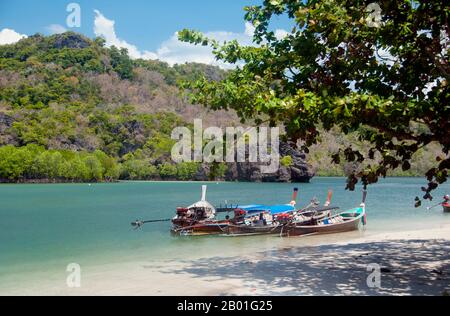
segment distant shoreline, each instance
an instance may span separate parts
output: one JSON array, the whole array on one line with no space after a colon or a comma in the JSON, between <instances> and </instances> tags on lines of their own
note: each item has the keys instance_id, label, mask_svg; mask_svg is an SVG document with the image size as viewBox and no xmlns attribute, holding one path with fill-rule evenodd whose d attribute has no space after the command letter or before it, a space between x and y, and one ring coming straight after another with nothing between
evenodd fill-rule
<instances>
[{"instance_id":1,"label":"distant shoreline","mask_svg":"<svg viewBox=\"0 0 450 316\"><path fill-rule=\"evenodd\" d=\"M87 182L60 181L40 180L32 180L13 182L6 181L2 179L0 181L0 185L21 185L40 184L44 185L59 184L107 184L132 183L264 183L287 184L309 184L306 182L261 182L239 181L210 180L209 181L195 180L123 180L109 181ZM425 176L387 176L386 179L425 179ZM313 180L316 179L346 179L346 176L317 176L311 179Z\"/></svg>"}]
</instances>

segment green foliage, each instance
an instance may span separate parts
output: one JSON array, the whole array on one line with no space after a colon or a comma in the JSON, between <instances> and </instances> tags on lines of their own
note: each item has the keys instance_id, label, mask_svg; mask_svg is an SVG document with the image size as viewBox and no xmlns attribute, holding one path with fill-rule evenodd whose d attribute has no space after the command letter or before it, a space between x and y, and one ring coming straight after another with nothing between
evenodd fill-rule
<instances>
[{"instance_id":1,"label":"green foliage","mask_svg":"<svg viewBox=\"0 0 450 316\"><path fill-rule=\"evenodd\" d=\"M113 181L118 179L145 180L164 178L189 180L196 174L198 166L194 164L173 165L170 155L174 141L169 137L174 127L187 125L179 116L166 110L167 104L178 103L177 88L173 86L180 80L195 80L204 75L212 80L223 78L225 72L216 67L198 64L177 65L173 67L158 61L131 60L126 50L114 47L106 48L104 39L100 38L93 40L72 32L50 36L34 35L11 45L0 45L0 146L12 144L18 147L8 146L1 147L2 157L2 171L0 175L1 181ZM154 95L147 96L148 91L157 94L167 94L166 99L159 98L154 105L151 99ZM152 102L151 107L140 108L141 104L133 104L136 99L143 103ZM159 82L161 74L166 82ZM129 104L124 99L134 102ZM153 108L161 112L155 113Z\"/></svg>"},{"instance_id":2,"label":"green foliage","mask_svg":"<svg viewBox=\"0 0 450 316\"><path fill-rule=\"evenodd\" d=\"M93 180L95 181L99 181L103 180L103 176L104 170L100 162L95 155L89 155L83 159L83 161L87 169L88 178Z\"/></svg>"},{"instance_id":3,"label":"green foliage","mask_svg":"<svg viewBox=\"0 0 450 316\"><path fill-rule=\"evenodd\" d=\"M151 158L155 159L164 158L168 158L171 154L171 150L173 146L176 142L167 136L160 134L156 134L156 135L147 141L144 147L149 153Z\"/></svg>"},{"instance_id":4,"label":"green foliage","mask_svg":"<svg viewBox=\"0 0 450 316\"><path fill-rule=\"evenodd\" d=\"M214 66L204 64L196 63L177 64L172 67L170 67L167 63L156 60L144 60L140 59L133 62L135 66L159 73L164 77L166 83L170 85L175 85L182 81L191 81L200 79L204 77L209 80L216 81L223 79L226 75L226 71Z\"/></svg>"},{"instance_id":5,"label":"green foliage","mask_svg":"<svg viewBox=\"0 0 450 316\"><path fill-rule=\"evenodd\" d=\"M285 167L290 167L292 165L293 161L291 156L285 156L280 159L280 164Z\"/></svg>"},{"instance_id":6,"label":"green foliage","mask_svg":"<svg viewBox=\"0 0 450 316\"><path fill-rule=\"evenodd\" d=\"M169 163L165 163L159 166L159 173L162 179L176 179L178 172L177 167L174 165Z\"/></svg>"},{"instance_id":7,"label":"green foliage","mask_svg":"<svg viewBox=\"0 0 450 316\"><path fill-rule=\"evenodd\" d=\"M245 65L230 72L224 80L214 81L202 78L194 82L186 82L182 85L190 94L192 102L206 105L215 110L234 108L243 121L254 119L259 124L265 119L272 125L283 124L289 137L293 140L303 139L305 151L320 141L321 129L328 131L337 126L343 134L350 134L358 130L358 141L368 146L364 152L351 146L339 146L330 154L337 165L344 159L349 164L361 164L378 156L377 164L366 164L365 168L349 173L347 189L353 190L360 179L365 186L387 175L390 170L402 169L406 173L411 167L412 157L421 149L433 142L440 144L441 151L435 158L434 164L425 174L429 182L428 188L424 188L424 199L432 199L430 192L447 180L450 163L450 126L448 45L449 31L448 26L449 10L442 1L377 1L382 11L382 20L375 28L366 9L370 1L347 0L343 1L332 0L320 1L265 0L262 5L247 7L245 19L255 26L253 41L259 45L242 46L236 41L220 43L196 31L182 30L178 37L183 41L205 46L211 46L218 60L234 64L238 62ZM285 37L276 37L272 23L279 16L290 17L293 28Z\"/></svg>"},{"instance_id":8,"label":"green foliage","mask_svg":"<svg viewBox=\"0 0 450 316\"><path fill-rule=\"evenodd\" d=\"M112 68L117 72L122 79L132 79L133 77L133 64L129 56L127 50L123 48L121 49L120 50L113 46L110 51L111 63Z\"/></svg>"},{"instance_id":9,"label":"green foliage","mask_svg":"<svg viewBox=\"0 0 450 316\"><path fill-rule=\"evenodd\" d=\"M95 156L100 163L102 172L100 179L104 179L107 180L112 181L119 178L121 173L120 165L118 165L116 159L113 158L109 156L105 153L97 149L94 153Z\"/></svg>"},{"instance_id":10,"label":"green foliage","mask_svg":"<svg viewBox=\"0 0 450 316\"><path fill-rule=\"evenodd\" d=\"M29 145L19 148L9 145L0 147L0 180L17 181L37 180L56 181L73 181L86 182L107 180L112 181L117 180L119 176L119 166L117 161L98 150L93 153L47 150L42 147L34 145Z\"/></svg>"},{"instance_id":11,"label":"green foliage","mask_svg":"<svg viewBox=\"0 0 450 316\"><path fill-rule=\"evenodd\" d=\"M93 48L79 49L64 48L62 49L55 49L51 50L48 54L44 56L42 62L50 63L51 62L60 65L64 68L68 68L74 65L78 65L87 71L101 71L102 69L101 64L98 63L96 59L97 56L95 50L91 49Z\"/></svg>"},{"instance_id":12,"label":"green foliage","mask_svg":"<svg viewBox=\"0 0 450 316\"><path fill-rule=\"evenodd\" d=\"M177 177L178 179L183 181L188 180L192 180L197 173L199 168L199 164L198 163L190 162L184 162L176 165L177 171Z\"/></svg>"},{"instance_id":13,"label":"green foliage","mask_svg":"<svg viewBox=\"0 0 450 316\"><path fill-rule=\"evenodd\" d=\"M225 99L217 98L216 108L227 108L232 99L243 106L236 110L245 117L254 117L253 102L262 107L258 112L276 119L283 117L297 125L296 115L303 110L312 121L317 120L320 111L329 111L316 106L329 104L314 92L302 103L296 97L283 92L283 81L275 80L270 86L272 92L267 93L267 78L264 72L256 76L257 65L271 66L269 56L263 57L261 63L256 62L265 49L253 47L247 51L252 68L228 72L213 66L193 63L171 66L160 61L131 60L124 50L106 48L103 39L90 40L81 35L70 32L46 37L41 35L31 36L12 45L0 45L0 147L0 181L72 181L83 182L98 181L171 179L188 180L193 179L200 166L194 163L175 164L171 161L170 152L174 142L170 137L172 129L177 126L189 126L177 115L168 111L167 104L182 102L172 99L178 91L175 85L181 82L206 81L205 87L225 87L226 93L217 89ZM359 140L364 136L348 129L348 139L343 139L341 130L328 136L326 129L314 124L321 142L311 147L309 159L320 175L341 175L353 168L353 163L344 162L330 167L331 159L330 154L352 145L353 149L369 154L370 144ZM438 145L432 144L412 155L410 170L395 170L393 175L415 175L422 174L436 165L436 156L442 148ZM211 164L210 179L221 179L226 174L226 164ZM343 105L328 109L353 116L352 98ZM414 133L420 135L429 133L429 129L424 123L414 125ZM239 46L230 42L226 48L230 52ZM150 102L151 108L143 107L138 98L143 98L145 103ZM163 93L167 93L167 100L159 101ZM238 84L234 85L235 78L241 78ZM339 143L340 147L326 145ZM370 164L364 163L363 170ZM347 152L350 159L353 152ZM443 162L446 155L440 155Z\"/></svg>"},{"instance_id":14,"label":"green foliage","mask_svg":"<svg viewBox=\"0 0 450 316\"><path fill-rule=\"evenodd\" d=\"M27 170L31 168L33 162L33 158L28 151L22 148L18 150L16 147L8 145L6 146L0 147L0 178L11 180L19 180L23 178Z\"/></svg>"},{"instance_id":15,"label":"green foliage","mask_svg":"<svg viewBox=\"0 0 450 316\"><path fill-rule=\"evenodd\" d=\"M122 166L122 178L129 180L147 180L154 179L158 175L158 171L156 167L150 164L150 162L146 160L138 160L132 159L126 161Z\"/></svg>"},{"instance_id":16,"label":"green foliage","mask_svg":"<svg viewBox=\"0 0 450 316\"><path fill-rule=\"evenodd\" d=\"M209 175L209 179L212 181L219 179L223 179L228 169L227 165L224 163L212 163L211 166Z\"/></svg>"},{"instance_id":17,"label":"green foliage","mask_svg":"<svg viewBox=\"0 0 450 316\"><path fill-rule=\"evenodd\" d=\"M380 156L375 154L372 159L366 159L361 163L348 162L343 158L338 164L332 163L333 157L328 153L333 153L340 147L345 147L352 146L353 149L361 152L365 155L369 155L370 145L359 140L359 133L355 132L345 135L338 128L334 128L329 131L321 130L320 142L310 147L307 157L307 162L312 166L315 171L317 176L347 176L354 172L359 172L369 166L379 164ZM404 171L400 168L388 171L387 176L403 176L407 177L411 176L416 177L420 176L427 172L436 162L436 157L442 154L442 147L436 143L431 143L424 148L419 150L411 157L411 169Z\"/></svg>"}]
</instances>

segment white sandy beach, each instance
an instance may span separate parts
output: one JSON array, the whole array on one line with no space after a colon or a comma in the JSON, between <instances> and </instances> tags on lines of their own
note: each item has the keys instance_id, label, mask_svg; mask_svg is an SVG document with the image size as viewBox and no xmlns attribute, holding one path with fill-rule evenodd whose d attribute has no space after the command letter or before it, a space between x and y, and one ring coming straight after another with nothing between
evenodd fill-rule
<instances>
[{"instance_id":1,"label":"white sandy beach","mask_svg":"<svg viewBox=\"0 0 450 316\"><path fill-rule=\"evenodd\" d=\"M189 295L202 296L225 295L235 296L240 295L443 295L445 291L450 292L450 225L444 224L435 229L376 234L346 234L286 239L282 247L238 256L228 255L178 261L124 262L92 267L83 272L81 288L71 289L67 287L64 279L32 283L23 288L11 288L4 291L3 295ZM369 274L366 267L374 262L382 268L381 281L381 288L369 288L366 281Z\"/></svg>"}]
</instances>

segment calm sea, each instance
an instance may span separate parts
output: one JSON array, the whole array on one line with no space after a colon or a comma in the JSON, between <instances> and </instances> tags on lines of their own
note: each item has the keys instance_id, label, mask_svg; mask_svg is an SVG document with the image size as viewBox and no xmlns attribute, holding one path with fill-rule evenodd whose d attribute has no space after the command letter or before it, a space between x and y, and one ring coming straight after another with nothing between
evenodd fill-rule
<instances>
[{"instance_id":1,"label":"calm sea","mask_svg":"<svg viewBox=\"0 0 450 316\"><path fill-rule=\"evenodd\" d=\"M272 236L264 236L244 238L223 238L217 237L177 238L169 235L170 223L150 224L135 232L129 223L137 219L163 219L173 217L176 206L186 206L199 200L201 183L124 182L112 184L0 185L0 295L2 286L20 286L20 281L35 275L52 275L53 270L65 273L66 265L73 262L86 266L117 262L139 260L179 260L198 257L245 253L257 249L266 249L283 245L284 239ZM427 212L428 203L418 209L414 208L414 198L421 194L420 188L426 181L420 178L390 178L370 187L367 203L368 225L365 234L422 229L450 222L450 217L443 214L440 207ZM227 203L253 204L284 204L290 201L292 189L299 186L299 205L306 205L314 196L324 201L329 188L334 190L333 204L345 209L359 206L361 199L361 188L354 192L345 191L345 178L316 178L309 184L237 183L208 183L207 200L216 205ZM450 192L450 184L444 184L433 194L437 199Z\"/></svg>"}]
</instances>

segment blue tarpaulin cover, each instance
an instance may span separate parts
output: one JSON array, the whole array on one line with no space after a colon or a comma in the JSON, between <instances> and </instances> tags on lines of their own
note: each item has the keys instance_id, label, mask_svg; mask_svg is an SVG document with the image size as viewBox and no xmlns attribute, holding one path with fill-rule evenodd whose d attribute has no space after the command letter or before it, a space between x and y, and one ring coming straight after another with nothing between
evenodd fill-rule
<instances>
[{"instance_id":1,"label":"blue tarpaulin cover","mask_svg":"<svg viewBox=\"0 0 450 316\"><path fill-rule=\"evenodd\" d=\"M246 205L245 206L241 206L237 207L239 208L246 211L250 213L257 212L265 211L267 212L271 212L272 215L288 212L295 211L295 207L294 207L290 205L271 205L273 206L265 205Z\"/></svg>"}]
</instances>

